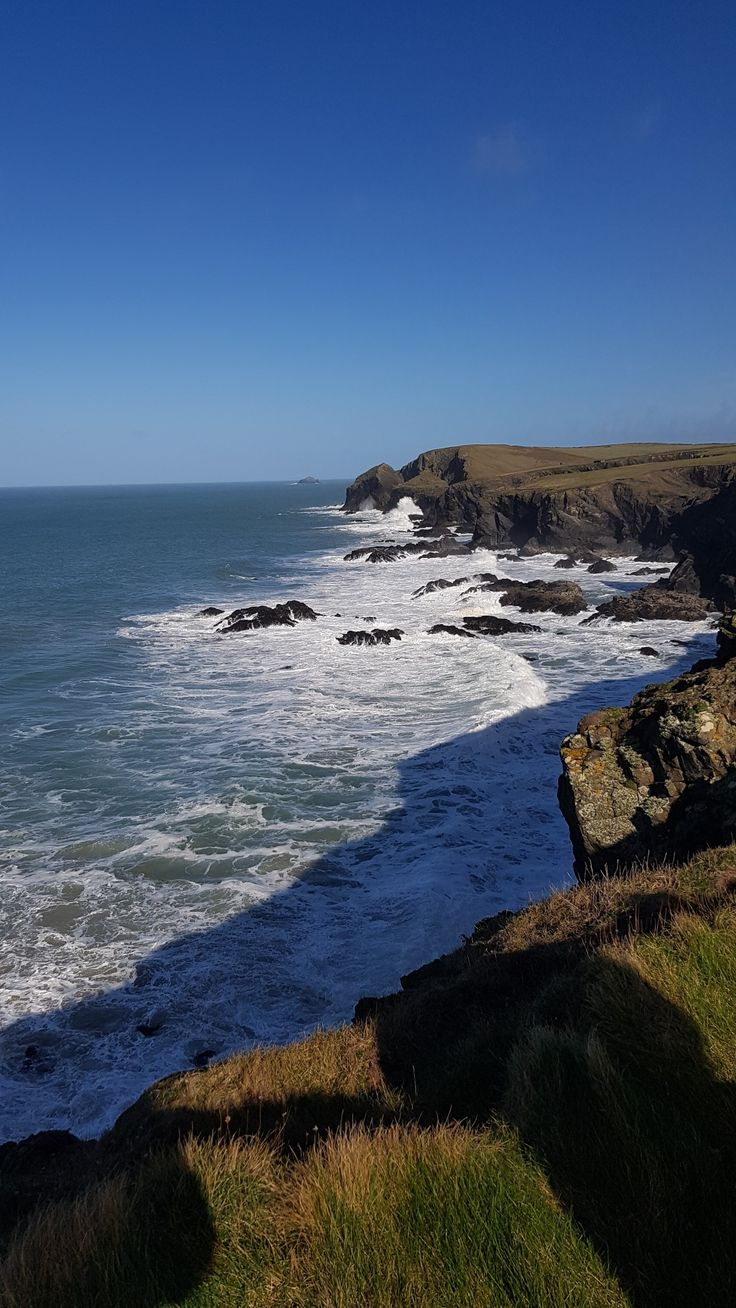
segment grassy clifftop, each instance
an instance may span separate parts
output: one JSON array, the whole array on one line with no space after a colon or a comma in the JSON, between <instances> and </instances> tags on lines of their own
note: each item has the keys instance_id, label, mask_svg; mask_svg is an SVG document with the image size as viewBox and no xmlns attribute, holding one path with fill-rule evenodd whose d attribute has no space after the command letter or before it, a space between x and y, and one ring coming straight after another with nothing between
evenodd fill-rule
<instances>
[{"instance_id":1,"label":"grassy clifftop","mask_svg":"<svg viewBox=\"0 0 736 1308\"><path fill-rule=\"evenodd\" d=\"M5 1258L0 1278L2 1308L89 1308L93 1305L278 1306L334 1308L477 1308L732 1304L736 1296L736 899L736 846L702 855L690 863L579 887L480 924L462 949L408 976L400 995L363 1003L358 1022L282 1048L260 1050L157 1083L97 1145L42 1139L0 1151Z\"/></svg>"}]
</instances>

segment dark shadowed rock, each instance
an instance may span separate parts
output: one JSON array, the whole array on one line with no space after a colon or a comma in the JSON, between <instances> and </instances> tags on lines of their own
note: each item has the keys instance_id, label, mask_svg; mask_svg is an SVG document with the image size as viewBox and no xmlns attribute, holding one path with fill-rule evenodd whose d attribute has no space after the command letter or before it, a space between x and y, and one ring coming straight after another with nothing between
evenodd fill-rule
<instances>
[{"instance_id":1,"label":"dark shadowed rock","mask_svg":"<svg viewBox=\"0 0 736 1308\"><path fill-rule=\"evenodd\" d=\"M585 610L588 606L580 586L571 582L546 582L541 579L527 582L512 582L501 597L500 603L505 606L515 606L525 613L550 611L564 616L573 615Z\"/></svg>"},{"instance_id":2,"label":"dark shadowed rock","mask_svg":"<svg viewBox=\"0 0 736 1308\"><path fill-rule=\"evenodd\" d=\"M616 572L618 568L609 560L600 558L591 563L587 570L589 573L595 575L607 573Z\"/></svg>"},{"instance_id":3,"label":"dark shadowed rock","mask_svg":"<svg viewBox=\"0 0 736 1308\"><path fill-rule=\"evenodd\" d=\"M429 629L428 634L446 634L459 637L474 638L474 633L469 630L450 624L438 623Z\"/></svg>"},{"instance_id":4,"label":"dark shadowed rock","mask_svg":"<svg viewBox=\"0 0 736 1308\"><path fill-rule=\"evenodd\" d=\"M576 560L574 556L570 555L555 562L554 567L556 569L568 569L576 567Z\"/></svg>"},{"instance_id":5,"label":"dark shadowed rock","mask_svg":"<svg viewBox=\"0 0 736 1308\"><path fill-rule=\"evenodd\" d=\"M640 647L638 651L640 655L651 657L659 658L660 656L659 651L652 647L646 646L644 647Z\"/></svg>"},{"instance_id":6,"label":"dark shadowed rock","mask_svg":"<svg viewBox=\"0 0 736 1308\"><path fill-rule=\"evenodd\" d=\"M463 625L470 631L486 635L499 635L515 633L539 633L542 629L532 624L520 623L492 615L471 615L463 618Z\"/></svg>"},{"instance_id":7,"label":"dark shadowed rock","mask_svg":"<svg viewBox=\"0 0 736 1308\"><path fill-rule=\"evenodd\" d=\"M209 606L199 611L198 616L208 617L221 616L226 610L214 606Z\"/></svg>"},{"instance_id":8,"label":"dark shadowed rock","mask_svg":"<svg viewBox=\"0 0 736 1308\"><path fill-rule=\"evenodd\" d=\"M235 610L216 628L222 634L230 634L240 632L248 632L272 626L295 626L298 621L307 620L316 620L318 614L307 605L299 601L289 601L272 607L265 605L257 605Z\"/></svg>"},{"instance_id":9,"label":"dark shadowed rock","mask_svg":"<svg viewBox=\"0 0 736 1308\"><path fill-rule=\"evenodd\" d=\"M671 570L669 567L652 567L648 566L636 570L631 574L634 576L648 576L665 574L669 574Z\"/></svg>"},{"instance_id":10,"label":"dark shadowed rock","mask_svg":"<svg viewBox=\"0 0 736 1308\"><path fill-rule=\"evenodd\" d=\"M394 640L400 640L405 633L400 628L386 629L376 628L372 630L351 630L336 638L339 644L349 646L365 646L388 645Z\"/></svg>"}]
</instances>

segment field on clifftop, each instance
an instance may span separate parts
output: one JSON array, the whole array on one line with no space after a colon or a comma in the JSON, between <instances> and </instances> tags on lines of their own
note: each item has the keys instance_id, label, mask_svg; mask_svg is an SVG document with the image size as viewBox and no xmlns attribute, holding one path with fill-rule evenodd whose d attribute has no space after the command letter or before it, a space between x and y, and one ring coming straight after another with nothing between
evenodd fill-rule
<instances>
[{"instance_id":1,"label":"field on clifftop","mask_svg":"<svg viewBox=\"0 0 736 1308\"><path fill-rule=\"evenodd\" d=\"M364 1004L360 1022L280 1048L263 1049L157 1083L99 1144L44 1137L0 1152L3 1243L0 1301L3 1308L81 1308L127 1306L362 1308L472 1308L732 1305L736 1298L736 900L736 846L701 855L692 862L583 886L479 924L464 948L411 975L401 995Z\"/></svg>"}]
</instances>

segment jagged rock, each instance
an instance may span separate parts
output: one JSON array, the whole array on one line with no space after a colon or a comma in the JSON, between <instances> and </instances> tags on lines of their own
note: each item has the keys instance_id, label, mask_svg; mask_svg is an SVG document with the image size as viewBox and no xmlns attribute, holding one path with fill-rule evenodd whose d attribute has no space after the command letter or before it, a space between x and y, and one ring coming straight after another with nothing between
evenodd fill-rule
<instances>
[{"instance_id":1,"label":"jagged rock","mask_svg":"<svg viewBox=\"0 0 736 1308\"><path fill-rule=\"evenodd\" d=\"M405 633L400 629L384 629L376 628L370 631L366 630L351 630L336 638L341 645L362 646L388 645L393 640L400 640Z\"/></svg>"},{"instance_id":2,"label":"jagged rock","mask_svg":"<svg viewBox=\"0 0 736 1308\"><path fill-rule=\"evenodd\" d=\"M568 569L576 567L576 560L573 555L569 555L560 559L553 565L555 569Z\"/></svg>"},{"instance_id":3,"label":"jagged rock","mask_svg":"<svg viewBox=\"0 0 736 1308\"><path fill-rule=\"evenodd\" d=\"M665 574L669 574L671 570L669 567L651 567L647 566L639 569L632 573L633 576L647 576Z\"/></svg>"},{"instance_id":4,"label":"jagged rock","mask_svg":"<svg viewBox=\"0 0 736 1308\"><path fill-rule=\"evenodd\" d=\"M318 614L307 605L299 601L289 601L272 607L265 605L257 605L234 610L217 628L221 634L230 634L240 632L248 632L276 625L293 627L300 620L316 620Z\"/></svg>"},{"instance_id":5,"label":"jagged rock","mask_svg":"<svg viewBox=\"0 0 736 1308\"><path fill-rule=\"evenodd\" d=\"M540 633L541 628L532 624L520 623L492 615L474 615L463 618L463 625L470 631L485 635L500 635L514 633Z\"/></svg>"},{"instance_id":6,"label":"jagged rock","mask_svg":"<svg viewBox=\"0 0 736 1308\"><path fill-rule=\"evenodd\" d=\"M220 616L226 611L214 606L209 606L199 611L198 616L209 617Z\"/></svg>"},{"instance_id":7,"label":"jagged rock","mask_svg":"<svg viewBox=\"0 0 736 1308\"><path fill-rule=\"evenodd\" d=\"M457 626L438 623L429 629L428 634L446 634L460 637L475 638L473 632Z\"/></svg>"},{"instance_id":8,"label":"jagged rock","mask_svg":"<svg viewBox=\"0 0 736 1308\"><path fill-rule=\"evenodd\" d=\"M561 750L563 770L559 791L561 808L569 826L578 878L611 874L636 862L687 858L700 848L731 842L736 835L736 659L730 658L722 664L711 661L664 685L651 685L634 697L629 708L603 709L582 719L576 733L565 738Z\"/></svg>"},{"instance_id":9,"label":"jagged rock","mask_svg":"<svg viewBox=\"0 0 736 1308\"><path fill-rule=\"evenodd\" d=\"M589 565L587 571L591 574L597 575L605 573L616 572L617 568L610 560L599 558Z\"/></svg>"},{"instance_id":10,"label":"jagged rock","mask_svg":"<svg viewBox=\"0 0 736 1308\"><path fill-rule=\"evenodd\" d=\"M527 582L513 582L509 584L500 600L501 605L518 607L521 611L526 613L551 611L562 615L573 615L585 610L588 606L581 589L575 582L546 582L541 579Z\"/></svg>"},{"instance_id":11,"label":"jagged rock","mask_svg":"<svg viewBox=\"0 0 736 1308\"><path fill-rule=\"evenodd\" d=\"M584 621L587 625L609 616L614 622L630 622L662 620L674 620L694 622L703 620L713 608L709 601L685 592L669 591L656 584L639 589L630 595L619 595L599 605L593 615Z\"/></svg>"}]
</instances>

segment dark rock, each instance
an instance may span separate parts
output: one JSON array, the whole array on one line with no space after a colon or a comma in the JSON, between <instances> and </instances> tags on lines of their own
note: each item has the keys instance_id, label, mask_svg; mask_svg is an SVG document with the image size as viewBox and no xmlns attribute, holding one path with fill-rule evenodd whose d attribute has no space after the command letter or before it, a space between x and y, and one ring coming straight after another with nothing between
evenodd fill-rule
<instances>
[{"instance_id":1,"label":"dark rock","mask_svg":"<svg viewBox=\"0 0 736 1308\"><path fill-rule=\"evenodd\" d=\"M248 632L276 625L294 627L299 620L315 620L319 615L307 605L299 601L289 601L272 607L265 605L257 605L235 610L218 626L217 630L224 635L239 632Z\"/></svg>"},{"instance_id":2,"label":"dark rock","mask_svg":"<svg viewBox=\"0 0 736 1308\"><path fill-rule=\"evenodd\" d=\"M467 583L469 577L463 577L453 580L437 579L429 582L419 588L412 594L411 598L418 598L428 594L447 589L454 588Z\"/></svg>"},{"instance_id":3,"label":"dark rock","mask_svg":"<svg viewBox=\"0 0 736 1308\"><path fill-rule=\"evenodd\" d=\"M596 575L605 573L616 572L618 568L609 560L600 558L590 564L587 570L590 574Z\"/></svg>"},{"instance_id":4,"label":"dark rock","mask_svg":"<svg viewBox=\"0 0 736 1308\"><path fill-rule=\"evenodd\" d=\"M469 631L485 635L500 635L514 633L537 633L541 631L540 627L525 623L519 623L492 615L475 615L463 617L463 625Z\"/></svg>"},{"instance_id":5,"label":"dark rock","mask_svg":"<svg viewBox=\"0 0 736 1308\"><path fill-rule=\"evenodd\" d=\"M736 612L731 611L724 615L719 624L717 643L717 659L721 665L736 657Z\"/></svg>"},{"instance_id":6,"label":"dark rock","mask_svg":"<svg viewBox=\"0 0 736 1308\"><path fill-rule=\"evenodd\" d=\"M640 647L639 651L638 651L640 655L658 658L660 656L659 651L652 647L646 646L644 647Z\"/></svg>"},{"instance_id":7,"label":"dark rock","mask_svg":"<svg viewBox=\"0 0 736 1308\"><path fill-rule=\"evenodd\" d=\"M194 1055L192 1062L195 1068L206 1068L209 1064L212 1058L215 1057L217 1051L213 1049L203 1049Z\"/></svg>"},{"instance_id":8,"label":"dark rock","mask_svg":"<svg viewBox=\"0 0 736 1308\"><path fill-rule=\"evenodd\" d=\"M151 1037L158 1033L161 1028L161 1022L152 1024L142 1022L144 1023L137 1024L136 1029L137 1032L146 1037Z\"/></svg>"},{"instance_id":9,"label":"dark rock","mask_svg":"<svg viewBox=\"0 0 736 1308\"><path fill-rule=\"evenodd\" d=\"M392 640L400 640L405 633L400 629L384 629L376 628L371 631L363 630L355 631L351 630L336 638L341 645L362 646L389 645Z\"/></svg>"},{"instance_id":10,"label":"dark rock","mask_svg":"<svg viewBox=\"0 0 736 1308\"><path fill-rule=\"evenodd\" d=\"M199 611L197 616L210 617L219 616L224 613L223 609L213 606L209 606Z\"/></svg>"},{"instance_id":11,"label":"dark rock","mask_svg":"<svg viewBox=\"0 0 736 1308\"><path fill-rule=\"evenodd\" d=\"M438 623L429 629L428 634L445 634L462 637L470 638L474 638L473 632L457 626Z\"/></svg>"},{"instance_id":12,"label":"dark rock","mask_svg":"<svg viewBox=\"0 0 736 1308\"><path fill-rule=\"evenodd\" d=\"M638 589L630 595L619 595L597 607L596 612L585 622L589 623L603 617L609 617L616 622L631 622L661 620L674 620L694 622L703 620L712 609L712 605L706 600L685 592L669 591L656 584Z\"/></svg>"},{"instance_id":13,"label":"dark rock","mask_svg":"<svg viewBox=\"0 0 736 1308\"><path fill-rule=\"evenodd\" d=\"M648 566L637 570L632 573L633 576L647 576L663 574L670 574L671 569L667 567L648 567Z\"/></svg>"},{"instance_id":14,"label":"dark rock","mask_svg":"<svg viewBox=\"0 0 736 1308\"><path fill-rule=\"evenodd\" d=\"M517 607L525 613L550 611L564 616L573 615L585 610L588 606L581 589L575 582L546 582L541 579L527 582L512 582L501 597L500 605Z\"/></svg>"},{"instance_id":15,"label":"dark rock","mask_svg":"<svg viewBox=\"0 0 736 1308\"><path fill-rule=\"evenodd\" d=\"M568 569L576 567L576 560L574 556L570 555L555 562L554 567L556 569Z\"/></svg>"}]
</instances>

